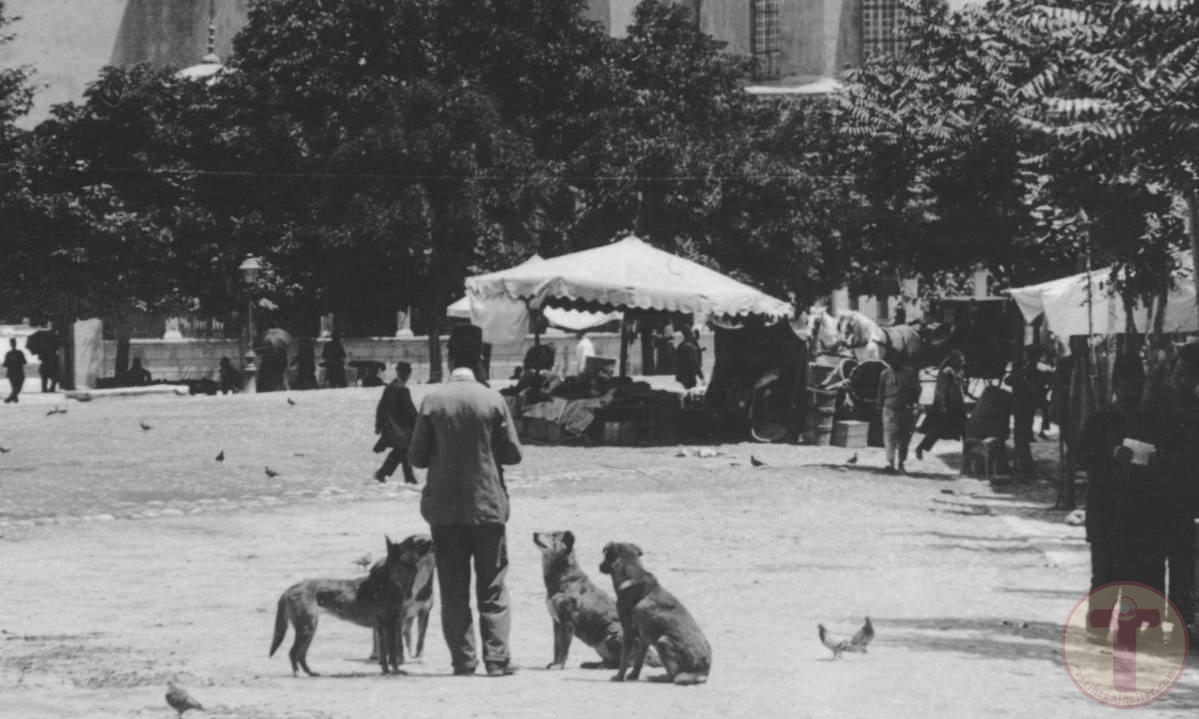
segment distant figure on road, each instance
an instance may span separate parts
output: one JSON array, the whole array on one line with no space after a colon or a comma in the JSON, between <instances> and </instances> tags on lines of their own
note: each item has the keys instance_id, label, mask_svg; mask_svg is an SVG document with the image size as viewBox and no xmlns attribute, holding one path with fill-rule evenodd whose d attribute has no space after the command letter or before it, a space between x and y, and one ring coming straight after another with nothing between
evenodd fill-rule
<instances>
[{"instance_id":1,"label":"distant figure on road","mask_svg":"<svg viewBox=\"0 0 1199 719\"><path fill-rule=\"evenodd\" d=\"M897 353L893 356L890 366L881 373L879 385L878 401L882 417L883 434L887 465L885 469L887 473L906 473L905 464L911 438L915 425L915 411L919 404L921 389L916 370L903 354Z\"/></svg>"},{"instance_id":2,"label":"distant figure on road","mask_svg":"<svg viewBox=\"0 0 1199 719\"><path fill-rule=\"evenodd\" d=\"M143 367L141 358L137 357L132 359L130 366L124 375L122 383L125 386L143 386L151 384L152 380L152 376L150 372Z\"/></svg>"},{"instance_id":3,"label":"distant figure on road","mask_svg":"<svg viewBox=\"0 0 1199 719\"><path fill-rule=\"evenodd\" d=\"M702 352L698 342L698 331L686 327L682 329L683 338L676 349L675 358L675 376L685 389L693 389L697 384L697 379L704 379L702 368Z\"/></svg>"},{"instance_id":4,"label":"distant figure on road","mask_svg":"<svg viewBox=\"0 0 1199 719\"><path fill-rule=\"evenodd\" d=\"M228 357L223 357L220 359L218 372L219 378L219 389L224 394L241 392L243 384L243 377L241 372L234 367Z\"/></svg>"},{"instance_id":5,"label":"distant figure on road","mask_svg":"<svg viewBox=\"0 0 1199 719\"><path fill-rule=\"evenodd\" d=\"M322 349L322 357L326 370L326 383L329 388L347 387L345 368L347 354L340 340L339 332L334 332L331 338Z\"/></svg>"},{"instance_id":6,"label":"distant figure on road","mask_svg":"<svg viewBox=\"0 0 1199 719\"><path fill-rule=\"evenodd\" d=\"M294 389L301 390L308 390L317 389L315 350L315 346L312 338L301 338L298 343L298 349L296 357L292 364L296 368L297 376Z\"/></svg>"},{"instance_id":7,"label":"distant figure on road","mask_svg":"<svg viewBox=\"0 0 1199 719\"><path fill-rule=\"evenodd\" d=\"M26 358L23 352L17 348L16 338L10 338L10 350L6 353L3 364L7 371L7 377L11 386L10 395L3 401L7 403L15 403L20 402L18 398L24 383Z\"/></svg>"},{"instance_id":8,"label":"distant figure on road","mask_svg":"<svg viewBox=\"0 0 1199 719\"><path fill-rule=\"evenodd\" d=\"M41 381L41 391L45 393L56 392L58 387L60 371L59 349L60 345L56 335L48 333L40 349L42 351L36 353L40 360L39 373Z\"/></svg>"},{"instance_id":9,"label":"distant figure on road","mask_svg":"<svg viewBox=\"0 0 1199 719\"><path fill-rule=\"evenodd\" d=\"M965 393L962 374L965 366L964 354L959 350L952 350L941 365L937 377L934 395L934 401L921 427L924 435L915 452L917 460L921 459L924 452L931 450L938 439L957 439L964 435L966 418L965 409Z\"/></svg>"},{"instance_id":10,"label":"distant figure on road","mask_svg":"<svg viewBox=\"0 0 1199 719\"><path fill-rule=\"evenodd\" d=\"M394 472L398 466L402 466L405 483L416 484L417 480L407 456L416 420L417 412L412 400L410 391L406 384L412 373L412 366L406 362L397 362L396 377L385 388L376 409L375 433L381 435L373 450L377 453L387 448L392 450L386 458L381 468L375 472L374 477L378 482L385 482Z\"/></svg>"}]
</instances>

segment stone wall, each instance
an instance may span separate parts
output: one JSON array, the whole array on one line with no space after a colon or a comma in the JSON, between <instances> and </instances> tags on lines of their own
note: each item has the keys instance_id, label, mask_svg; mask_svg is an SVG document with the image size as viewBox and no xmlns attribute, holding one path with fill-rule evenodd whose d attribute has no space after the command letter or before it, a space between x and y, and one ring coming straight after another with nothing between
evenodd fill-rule
<instances>
[{"instance_id":1,"label":"stone wall","mask_svg":"<svg viewBox=\"0 0 1199 719\"><path fill-rule=\"evenodd\" d=\"M130 358L140 357L144 366L155 380L178 381L206 378L216 379L220 357L226 356L237 363L244 350L242 342L235 340L186 339L182 340L134 339L130 343ZM413 382L428 382L430 374L427 339L423 337L401 338L375 338L345 338L341 341L347 352L347 360L373 360L383 362L388 366L383 379L390 380L394 375L395 363L407 360L413 367ZM499 379L509 378L516 366L522 364L525 353L534 342L531 335L521 342L492 346L491 368L492 376ZM572 374L575 370L573 356L577 342L574 336L562 333L542 335L541 342L555 347L559 367ZM619 336L615 333L593 333L589 335L599 357L619 360ZM104 341L101 377L111 377L115 374L116 341ZM629 346L628 372L632 375L642 374L640 346L635 342ZM714 356L712 334L705 333L700 340L704 348L705 376L710 376ZM325 340L317 340L315 344L318 363ZM442 337L442 358L446 358L447 337ZM355 375L350 371L349 377L352 381Z\"/></svg>"}]
</instances>

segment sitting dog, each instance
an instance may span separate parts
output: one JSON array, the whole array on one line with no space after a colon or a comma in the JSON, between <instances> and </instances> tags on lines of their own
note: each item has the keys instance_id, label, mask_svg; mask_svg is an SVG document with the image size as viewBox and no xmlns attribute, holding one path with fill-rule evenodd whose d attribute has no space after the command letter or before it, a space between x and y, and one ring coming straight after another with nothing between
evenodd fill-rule
<instances>
[{"instance_id":1,"label":"sitting dog","mask_svg":"<svg viewBox=\"0 0 1199 719\"><path fill-rule=\"evenodd\" d=\"M366 577L355 579L313 579L301 581L285 590L278 602L274 635L268 656L273 656L283 640L290 620L295 632L295 639L289 653L294 676L301 667L308 676L319 676L307 665L306 656L314 637L321 610L358 625L372 628L380 646L379 661L383 673L404 674L398 667L402 662L403 645L399 637L405 606L410 600L414 585L425 557L432 555L432 541L428 536L414 535L397 544L387 538L387 559L372 568Z\"/></svg>"},{"instance_id":2,"label":"sitting dog","mask_svg":"<svg viewBox=\"0 0 1199 719\"><path fill-rule=\"evenodd\" d=\"M652 645L656 647L661 662L667 672L667 678L677 684L699 684L707 680L711 664L711 648L695 620L680 602L660 585L653 575L640 564L641 549L631 543L608 543L603 550L604 558L599 570L612 577L623 634L621 661L613 681L621 681L638 678L648 648Z\"/></svg>"},{"instance_id":3,"label":"sitting dog","mask_svg":"<svg viewBox=\"0 0 1199 719\"><path fill-rule=\"evenodd\" d=\"M554 657L546 669L564 669L572 639L575 636L599 653L601 662L582 662L582 668L616 668L621 664L622 632L615 601L588 578L578 563L573 549L575 536L569 531L533 533L534 543L541 549L547 597L546 604L553 621Z\"/></svg>"}]
</instances>

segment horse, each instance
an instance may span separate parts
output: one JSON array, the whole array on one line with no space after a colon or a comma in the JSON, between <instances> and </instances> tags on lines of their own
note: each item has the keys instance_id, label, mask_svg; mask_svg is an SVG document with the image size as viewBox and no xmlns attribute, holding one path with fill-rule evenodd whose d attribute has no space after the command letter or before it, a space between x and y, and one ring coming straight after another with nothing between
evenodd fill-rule
<instances>
[{"instance_id":1,"label":"horse","mask_svg":"<svg viewBox=\"0 0 1199 719\"><path fill-rule=\"evenodd\" d=\"M901 355L910 363L917 362L921 348L921 336L917 327L905 324L884 327L860 312L850 310L841 312L837 317L837 332L843 345L851 349L859 361L870 360L879 360L888 362L897 355Z\"/></svg>"}]
</instances>

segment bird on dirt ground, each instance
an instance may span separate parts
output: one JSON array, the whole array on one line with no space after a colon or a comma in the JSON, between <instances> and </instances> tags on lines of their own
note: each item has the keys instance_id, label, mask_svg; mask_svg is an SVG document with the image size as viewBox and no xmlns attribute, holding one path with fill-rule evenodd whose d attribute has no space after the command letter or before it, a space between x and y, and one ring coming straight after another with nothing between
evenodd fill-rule
<instances>
[{"instance_id":1,"label":"bird on dirt ground","mask_svg":"<svg viewBox=\"0 0 1199 719\"><path fill-rule=\"evenodd\" d=\"M215 458L215 461L219 462L223 462L225 458L225 454L223 450L221 450Z\"/></svg>"},{"instance_id":2,"label":"bird on dirt ground","mask_svg":"<svg viewBox=\"0 0 1199 719\"><path fill-rule=\"evenodd\" d=\"M268 465L264 469L266 476L273 478L278 476L280 473L272 469Z\"/></svg>"},{"instance_id":3,"label":"bird on dirt ground","mask_svg":"<svg viewBox=\"0 0 1199 719\"><path fill-rule=\"evenodd\" d=\"M6 454L12 451L11 448L8 448L0 447L0 454Z\"/></svg>"},{"instance_id":4,"label":"bird on dirt ground","mask_svg":"<svg viewBox=\"0 0 1199 719\"><path fill-rule=\"evenodd\" d=\"M46 416L51 416L59 414L67 414L67 409L61 409L56 406L46 413Z\"/></svg>"},{"instance_id":5,"label":"bird on dirt ground","mask_svg":"<svg viewBox=\"0 0 1199 719\"><path fill-rule=\"evenodd\" d=\"M821 641L824 646L833 652L833 660L838 659L843 652L860 653L865 653L864 646L855 645L852 640L830 633L823 624L818 624L818 633Z\"/></svg>"},{"instance_id":6,"label":"bird on dirt ground","mask_svg":"<svg viewBox=\"0 0 1199 719\"><path fill-rule=\"evenodd\" d=\"M298 403L296 401L289 397L288 396L287 401L287 402L289 406L294 406Z\"/></svg>"},{"instance_id":7,"label":"bird on dirt ground","mask_svg":"<svg viewBox=\"0 0 1199 719\"><path fill-rule=\"evenodd\" d=\"M846 461L846 465L847 464L853 465L858 463L859 458L856 452Z\"/></svg>"},{"instance_id":8,"label":"bird on dirt ground","mask_svg":"<svg viewBox=\"0 0 1199 719\"><path fill-rule=\"evenodd\" d=\"M168 705L176 711L181 718L187 710L194 709L204 711L202 705L193 698L187 691L179 687L174 681L168 682L168 690L165 696Z\"/></svg>"},{"instance_id":9,"label":"bird on dirt ground","mask_svg":"<svg viewBox=\"0 0 1199 719\"><path fill-rule=\"evenodd\" d=\"M358 558L353 561L353 564L360 566L364 571L368 569L372 561L372 555L369 553L367 553Z\"/></svg>"},{"instance_id":10,"label":"bird on dirt ground","mask_svg":"<svg viewBox=\"0 0 1199 719\"><path fill-rule=\"evenodd\" d=\"M750 460L751 465L755 467L760 467L765 466L765 463L755 457L755 456L751 455Z\"/></svg>"},{"instance_id":11,"label":"bird on dirt ground","mask_svg":"<svg viewBox=\"0 0 1199 719\"><path fill-rule=\"evenodd\" d=\"M864 624L853 636L850 641L851 646L859 647L862 653L866 653L866 647L874 637L874 630L870 618L867 616Z\"/></svg>"},{"instance_id":12,"label":"bird on dirt ground","mask_svg":"<svg viewBox=\"0 0 1199 719\"><path fill-rule=\"evenodd\" d=\"M139 425L143 431L148 431L152 429L153 427L143 421L139 421Z\"/></svg>"}]
</instances>

